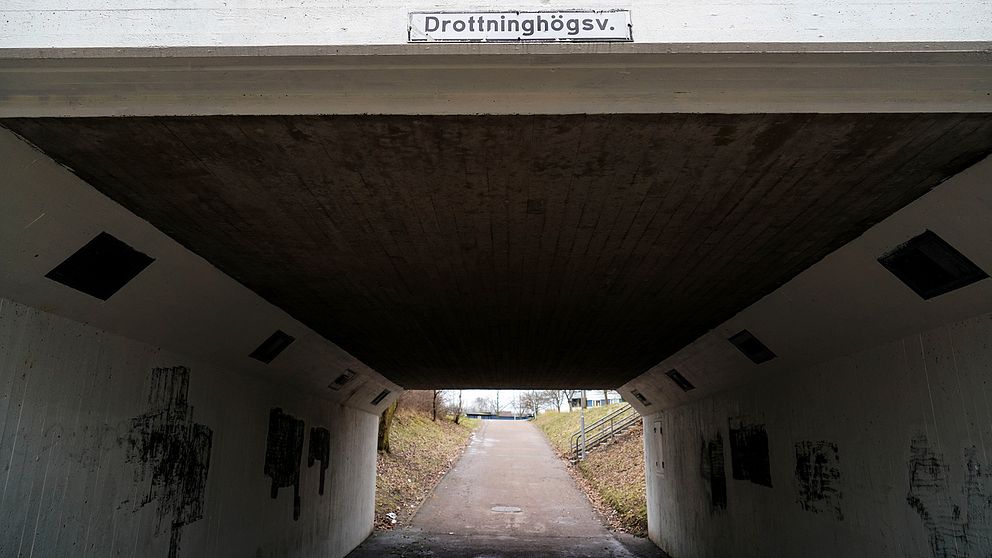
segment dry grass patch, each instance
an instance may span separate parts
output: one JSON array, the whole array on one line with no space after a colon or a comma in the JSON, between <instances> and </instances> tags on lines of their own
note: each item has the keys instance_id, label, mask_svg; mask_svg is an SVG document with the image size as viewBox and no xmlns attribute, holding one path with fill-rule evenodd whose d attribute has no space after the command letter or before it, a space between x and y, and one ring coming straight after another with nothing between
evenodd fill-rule
<instances>
[{"instance_id":1,"label":"dry grass patch","mask_svg":"<svg viewBox=\"0 0 992 558\"><path fill-rule=\"evenodd\" d=\"M636 425L619 436L612 442L590 451L586 460L576 465L569 464L569 471L595 507L614 529L645 537L647 533L647 515L645 473L643 450L643 426ZM568 460L572 457L569 438L580 427L579 411L568 413L546 413L536 419L535 424L544 431L554 449L563 459ZM591 423L620 407L616 405L586 409L586 424Z\"/></svg>"},{"instance_id":2,"label":"dry grass patch","mask_svg":"<svg viewBox=\"0 0 992 558\"><path fill-rule=\"evenodd\" d=\"M449 419L431 420L430 416L415 409L403 409L402 404L395 415L390 436L391 453L379 453L377 461L376 501L375 525L377 529L389 529L407 524L420 505L463 451L477 422L470 419L463 419L456 425ZM388 513L396 513L396 523L389 517Z\"/></svg>"}]
</instances>

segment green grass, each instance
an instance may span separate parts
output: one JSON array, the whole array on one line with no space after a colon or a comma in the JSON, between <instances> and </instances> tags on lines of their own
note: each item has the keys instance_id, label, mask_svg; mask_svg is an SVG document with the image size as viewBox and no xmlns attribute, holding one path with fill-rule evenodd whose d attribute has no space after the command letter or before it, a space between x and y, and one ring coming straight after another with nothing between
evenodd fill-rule
<instances>
[{"instance_id":1,"label":"green grass","mask_svg":"<svg viewBox=\"0 0 992 558\"><path fill-rule=\"evenodd\" d=\"M592 499L598 503L613 526L636 535L645 536L647 531L647 516L642 426L638 425L625 432L614 442L591 451L586 459L578 464L577 470L587 485L581 488L593 492ZM533 421L546 435L551 444L562 457L571 458L570 436L580 428L579 411L569 413L544 413ZM614 410L618 409L620 404L586 409L586 425L590 424Z\"/></svg>"}]
</instances>

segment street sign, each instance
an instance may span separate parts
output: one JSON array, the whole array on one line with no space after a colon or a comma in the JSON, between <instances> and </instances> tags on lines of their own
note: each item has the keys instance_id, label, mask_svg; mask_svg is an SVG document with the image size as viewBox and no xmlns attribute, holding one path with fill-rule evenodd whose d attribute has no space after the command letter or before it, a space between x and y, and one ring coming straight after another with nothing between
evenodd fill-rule
<instances>
[{"instance_id":1,"label":"street sign","mask_svg":"<svg viewBox=\"0 0 992 558\"><path fill-rule=\"evenodd\" d=\"M583 42L628 42L633 41L629 10L583 11L560 11L444 12L415 12L409 14L409 42L556 42L560 41Z\"/></svg>"}]
</instances>

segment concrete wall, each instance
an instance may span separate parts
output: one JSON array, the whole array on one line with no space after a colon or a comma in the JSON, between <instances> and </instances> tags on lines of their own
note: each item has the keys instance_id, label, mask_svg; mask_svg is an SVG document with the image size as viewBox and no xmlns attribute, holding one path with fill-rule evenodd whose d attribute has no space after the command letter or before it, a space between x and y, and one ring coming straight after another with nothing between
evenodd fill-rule
<instances>
[{"instance_id":1,"label":"concrete wall","mask_svg":"<svg viewBox=\"0 0 992 558\"><path fill-rule=\"evenodd\" d=\"M590 5L566 0L522 0L509 6L474 0L348 2L341 0L202 0L180 3L169 0L93 0L84 3L62 0L8 0L0 10L0 48L24 47L314 45L398 44L407 42L408 12L429 10L448 11L490 10L504 8L523 10L587 9L631 9L634 41L647 43L728 42L975 41L992 37L992 8L987 0L877 1L828 2L820 0L792 0L781 2L757 2L622 0Z\"/></svg>"},{"instance_id":2,"label":"concrete wall","mask_svg":"<svg viewBox=\"0 0 992 558\"><path fill-rule=\"evenodd\" d=\"M118 336L0 298L0 424L0 458L3 466L0 499L0 556L342 556L370 533L373 519L377 416ZM304 422L299 477L300 512L294 521L293 444L273 436L269 422L274 407ZM328 462L323 495L319 494L321 461L308 465L313 426L329 429ZM267 449L272 466L288 448L289 463L275 469L282 485L275 500L271 496L272 477L266 475ZM188 400L177 384L188 371ZM172 397L161 397L169 384L177 387Z\"/></svg>"},{"instance_id":3,"label":"concrete wall","mask_svg":"<svg viewBox=\"0 0 992 558\"><path fill-rule=\"evenodd\" d=\"M0 168L5 169L0 213L0 556L343 556L372 530L375 478L375 434L379 412L400 394L399 387L86 184L70 172L5 130L0 133ZM44 277L48 272L101 232L106 232L156 260L108 300L101 300ZM248 355L277 328L297 339L268 365ZM335 379L350 369L355 377L343 387L334 386ZM320 495L320 470L327 454L324 493ZM300 497L298 518L294 508L297 483ZM376 404L371 403L385 389L391 393ZM274 478L277 484L276 499L270 495Z\"/></svg>"},{"instance_id":4,"label":"concrete wall","mask_svg":"<svg viewBox=\"0 0 992 558\"><path fill-rule=\"evenodd\" d=\"M992 278L928 300L923 300L876 262L878 257L927 229L937 233L986 272L992 271L992 240L987 231L992 218L992 160L986 159L941 185L619 390L644 414L650 537L675 558L735 556L881 556L983 557L992 554L992 454ZM750 331L778 356L764 364L754 364L727 341L742 328ZM664 374L675 368L696 387L685 392Z\"/></svg>"},{"instance_id":5,"label":"concrete wall","mask_svg":"<svg viewBox=\"0 0 992 558\"><path fill-rule=\"evenodd\" d=\"M992 315L988 314L928 331L800 371L782 375L645 418L651 538L674 557L770 556L977 557L992 553L992 482L987 473L992 464L990 364L992 360ZM734 478L732 460L749 461L746 455L733 456L731 427L735 428L749 426L737 436L750 440L765 432L771 486ZM719 475L707 460L713 442L721 443L726 487L725 505L719 505ZM660 447L665 464L664 476L660 476L656 463ZM655 421L663 426L658 436Z\"/></svg>"}]
</instances>

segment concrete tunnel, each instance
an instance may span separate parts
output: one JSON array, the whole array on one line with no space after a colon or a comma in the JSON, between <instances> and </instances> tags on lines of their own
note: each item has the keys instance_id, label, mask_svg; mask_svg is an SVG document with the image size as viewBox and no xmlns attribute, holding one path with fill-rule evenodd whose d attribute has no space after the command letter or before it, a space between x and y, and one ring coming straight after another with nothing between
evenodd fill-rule
<instances>
[{"instance_id":1,"label":"concrete tunnel","mask_svg":"<svg viewBox=\"0 0 992 558\"><path fill-rule=\"evenodd\" d=\"M0 450L0 556L345 556L373 529L377 415L406 388L615 387L644 417L650 539L672 557L773 556L987 556L992 550L992 279L992 77L988 42L904 43L869 33L872 43L807 41L715 44L693 40L623 44L290 46L317 43L306 26L285 46L189 46L203 43L212 23L164 47L148 29L112 29L112 48L44 27L49 15L29 9L6 11L7 39L0 39Z\"/></svg>"}]
</instances>

